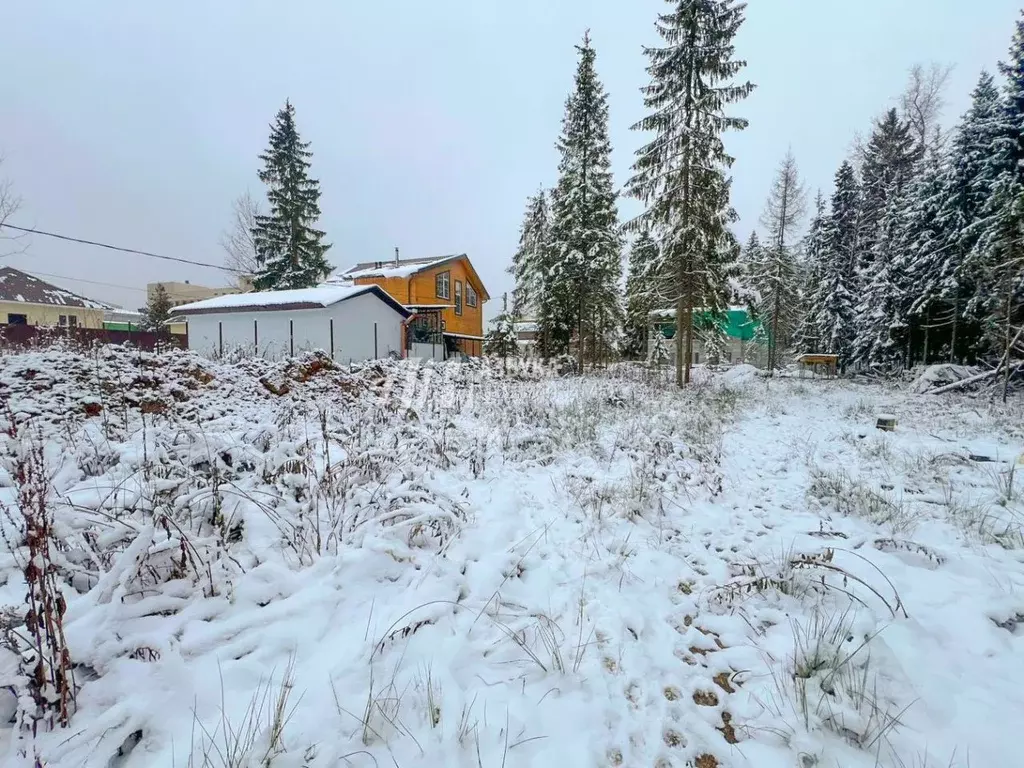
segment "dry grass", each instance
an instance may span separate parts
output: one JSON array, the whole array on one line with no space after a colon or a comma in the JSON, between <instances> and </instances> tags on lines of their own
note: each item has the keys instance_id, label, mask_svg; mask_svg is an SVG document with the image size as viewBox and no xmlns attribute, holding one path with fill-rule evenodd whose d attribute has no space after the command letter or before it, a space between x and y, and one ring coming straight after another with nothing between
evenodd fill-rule
<instances>
[{"instance_id":1,"label":"dry grass","mask_svg":"<svg viewBox=\"0 0 1024 768\"><path fill-rule=\"evenodd\" d=\"M279 682L275 684L273 671L268 680L259 683L240 719L234 722L229 715L225 699L223 677L221 681L221 708L220 719L211 729L194 714L192 744L187 768L270 768L276 758L285 753L285 732L299 702L291 703L294 684L294 670L295 658L291 656Z\"/></svg>"}]
</instances>

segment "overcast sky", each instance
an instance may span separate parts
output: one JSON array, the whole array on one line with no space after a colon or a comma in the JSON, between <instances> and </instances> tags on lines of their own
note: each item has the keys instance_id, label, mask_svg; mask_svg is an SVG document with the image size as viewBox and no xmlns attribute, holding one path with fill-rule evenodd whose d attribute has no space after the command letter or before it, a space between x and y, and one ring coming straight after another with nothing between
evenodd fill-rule
<instances>
[{"instance_id":1,"label":"overcast sky","mask_svg":"<svg viewBox=\"0 0 1024 768\"><path fill-rule=\"evenodd\" d=\"M616 183L623 184L641 137L628 129L644 113L638 88L646 82L642 45L657 43L653 22L663 0L341 0L162 4L107 0L96 3L7 3L0 35L0 173L12 180L25 202L14 223L205 262L223 263L218 237L229 223L232 199L247 189L263 194L256 173L270 122L287 97L296 105L298 126L314 152L312 173L322 181L322 225L334 246L327 256L340 268L361 260L388 259L397 245L407 257L464 251L471 256L498 307L527 195L555 180L555 141L575 66L574 46L589 26L598 55L597 67L610 96ZM735 113L750 118L750 129L727 140L736 157L734 195L742 238L755 226L776 164L791 145L810 189L828 186L856 131L867 132L872 117L893 103L912 63L936 60L957 65L948 87L947 125L963 112L980 69L993 69L1008 48L1020 5L1014 0L752 0L737 46L758 89ZM26 254L7 258L5 263L41 274L87 279L110 286L46 278L83 294L137 308L144 302L147 281L188 279L213 286L228 282L221 272L60 243L36 235ZM636 203L622 201L623 217L636 213Z\"/></svg>"}]
</instances>

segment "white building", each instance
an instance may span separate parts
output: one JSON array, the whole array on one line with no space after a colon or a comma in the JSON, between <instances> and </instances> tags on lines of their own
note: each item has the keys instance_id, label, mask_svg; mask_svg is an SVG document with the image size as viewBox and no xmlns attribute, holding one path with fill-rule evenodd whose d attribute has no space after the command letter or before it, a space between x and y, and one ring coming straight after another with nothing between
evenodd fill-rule
<instances>
[{"instance_id":1,"label":"white building","mask_svg":"<svg viewBox=\"0 0 1024 768\"><path fill-rule=\"evenodd\" d=\"M309 351L322 350L336 360L344 362L384 358L394 353L402 356L404 347L404 325L413 314L376 285L344 286L225 295L175 307L175 315L187 320L188 348L211 358L237 352L277 360Z\"/></svg>"}]
</instances>

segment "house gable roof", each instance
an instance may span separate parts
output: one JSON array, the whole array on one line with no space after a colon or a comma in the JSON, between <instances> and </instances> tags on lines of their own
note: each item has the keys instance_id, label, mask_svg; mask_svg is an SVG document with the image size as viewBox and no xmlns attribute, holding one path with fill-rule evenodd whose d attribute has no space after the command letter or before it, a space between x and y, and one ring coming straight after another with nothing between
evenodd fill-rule
<instances>
[{"instance_id":1,"label":"house gable roof","mask_svg":"<svg viewBox=\"0 0 1024 768\"><path fill-rule=\"evenodd\" d=\"M356 286L323 286L315 288L229 294L175 307L174 314L184 316L219 313L296 310L325 308L364 294L374 295L404 317L409 318L413 313L376 285Z\"/></svg>"},{"instance_id":2,"label":"house gable roof","mask_svg":"<svg viewBox=\"0 0 1024 768\"><path fill-rule=\"evenodd\" d=\"M105 310L111 305L83 297L42 280L30 274L11 267L1 267L0 272L0 301L7 302L62 307Z\"/></svg>"},{"instance_id":3,"label":"house gable roof","mask_svg":"<svg viewBox=\"0 0 1024 768\"><path fill-rule=\"evenodd\" d=\"M483 300L488 300L490 296L466 253L414 259L401 259L397 264L393 261L361 262L344 271L340 276L344 280L352 280L362 278L408 278L415 274L442 266L448 263L460 260L464 261L474 281L480 289Z\"/></svg>"}]
</instances>

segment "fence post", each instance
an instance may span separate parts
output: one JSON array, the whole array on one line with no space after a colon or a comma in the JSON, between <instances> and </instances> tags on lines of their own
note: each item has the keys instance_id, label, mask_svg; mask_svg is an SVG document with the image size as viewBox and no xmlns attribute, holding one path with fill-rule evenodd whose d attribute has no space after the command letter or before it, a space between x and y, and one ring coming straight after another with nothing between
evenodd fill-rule
<instances>
[{"instance_id":1,"label":"fence post","mask_svg":"<svg viewBox=\"0 0 1024 768\"><path fill-rule=\"evenodd\" d=\"M333 361L335 354L334 331L334 325L333 318L329 318L329 323L330 347L330 356Z\"/></svg>"},{"instance_id":2,"label":"fence post","mask_svg":"<svg viewBox=\"0 0 1024 768\"><path fill-rule=\"evenodd\" d=\"M294 336L293 321L291 318L289 321L289 356L294 358Z\"/></svg>"},{"instance_id":3,"label":"fence post","mask_svg":"<svg viewBox=\"0 0 1024 768\"><path fill-rule=\"evenodd\" d=\"M254 317L254 355L257 356L259 355L258 348L258 320Z\"/></svg>"},{"instance_id":4,"label":"fence post","mask_svg":"<svg viewBox=\"0 0 1024 768\"><path fill-rule=\"evenodd\" d=\"M378 327L376 322L374 322L374 359L378 359Z\"/></svg>"}]
</instances>

